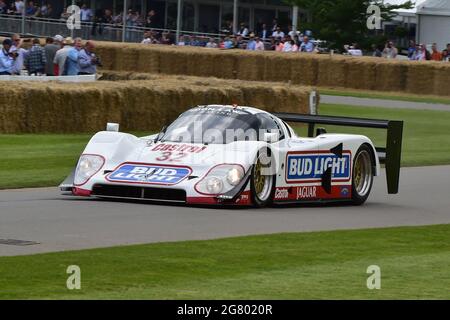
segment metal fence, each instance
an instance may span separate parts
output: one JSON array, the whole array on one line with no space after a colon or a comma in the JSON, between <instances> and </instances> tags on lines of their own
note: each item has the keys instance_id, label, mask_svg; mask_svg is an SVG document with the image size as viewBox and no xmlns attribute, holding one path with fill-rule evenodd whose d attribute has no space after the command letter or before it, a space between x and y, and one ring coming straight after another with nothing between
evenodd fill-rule
<instances>
[{"instance_id":1,"label":"metal fence","mask_svg":"<svg viewBox=\"0 0 450 320\"><path fill-rule=\"evenodd\" d=\"M166 32L175 35L177 30L163 29L151 29L134 26L127 26L108 24L99 24L90 22L86 23L81 23L81 29L69 30L65 20L35 18L27 17L24 19L19 15L0 15L0 32L3 34L11 34L18 33L24 36L49 37L59 34L65 37L81 37L84 39L88 39L106 41L114 41L119 42L123 40L127 42L142 42L145 31L154 31L159 33ZM201 33L189 31L181 31L181 35L199 36L218 39L226 35L224 34L217 34ZM125 31L125 37L122 36Z\"/></svg>"}]
</instances>

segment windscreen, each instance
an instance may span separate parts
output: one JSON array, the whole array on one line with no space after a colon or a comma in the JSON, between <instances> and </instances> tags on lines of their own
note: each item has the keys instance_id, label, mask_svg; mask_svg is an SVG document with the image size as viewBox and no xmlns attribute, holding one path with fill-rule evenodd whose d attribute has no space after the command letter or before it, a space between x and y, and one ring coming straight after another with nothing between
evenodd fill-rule
<instances>
[{"instance_id":1,"label":"windscreen","mask_svg":"<svg viewBox=\"0 0 450 320\"><path fill-rule=\"evenodd\" d=\"M235 141L254 141L258 140L259 119L252 114L243 110L236 109L225 107L198 107L185 112L170 125L167 128L159 140L163 142L199 143L214 144L226 144Z\"/></svg>"}]
</instances>

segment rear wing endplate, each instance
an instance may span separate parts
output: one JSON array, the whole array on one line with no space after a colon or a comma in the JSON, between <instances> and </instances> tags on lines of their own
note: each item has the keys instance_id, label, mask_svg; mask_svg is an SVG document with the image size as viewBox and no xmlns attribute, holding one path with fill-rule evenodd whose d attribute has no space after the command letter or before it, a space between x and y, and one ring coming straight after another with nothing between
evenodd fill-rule
<instances>
[{"instance_id":1,"label":"rear wing endplate","mask_svg":"<svg viewBox=\"0 0 450 320\"><path fill-rule=\"evenodd\" d=\"M303 123L308 124L308 137L314 137L315 124L319 124L343 126L361 127L368 128L387 129L386 146L376 147L377 155L380 162L385 164L388 193L393 194L398 193L399 185L402 140L403 130L403 121L384 120L360 118L342 117L287 113L274 113L275 116L287 122Z\"/></svg>"}]
</instances>

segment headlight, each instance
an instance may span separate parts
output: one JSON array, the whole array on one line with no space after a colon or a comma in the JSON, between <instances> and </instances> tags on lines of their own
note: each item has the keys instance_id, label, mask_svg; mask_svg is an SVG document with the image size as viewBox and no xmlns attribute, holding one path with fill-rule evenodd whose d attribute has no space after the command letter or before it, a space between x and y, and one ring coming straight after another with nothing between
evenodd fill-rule
<instances>
[{"instance_id":1,"label":"headlight","mask_svg":"<svg viewBox=\"0 0 450 320\"><path fill-rule=\"evenodd\" d=\"M214 194L218 194L222 191L223 187L223 184L222 180L216 177L210 177L212 178L207 178L206 187L209 193Z\"/></svg>"},{"instance_id":2,"label":"headlight","mask_svg":"<svg viewBox=\"0 0 450 320\"><path fill-rule=\"evenodd\" d=\"M231 190L240 183L245 173L243 168L241 165L233 164L225 164L221 165L218 165L212 168L205 177L201 180L195 185L195 190L202 194L217 195L226 193Z\"/></svg>"},{"instance_id":3,"label":"headlight","mask_svg":"<svg viewBox=\"0 0 450 320\"><path fill-rule=\"evenodd\" d=\"M74 185L80 186L84 184L103 167L104 163L104 157L97 155L90 155L86 154L81 156L78 162L77 168L76 169L74 181Z\"/></svg>"},{"instance_id":4,"label":"headlight","mask_svg":"<svg viewBox=\"0 0 450 320\"><path fill-rule=\"evenodd\" d=\"M227 178L228 183L234 186L238 185L243 177L244 175L243 169L240 167L234 167L228 171L226 178Z\"/></svg>"}]
</instances>

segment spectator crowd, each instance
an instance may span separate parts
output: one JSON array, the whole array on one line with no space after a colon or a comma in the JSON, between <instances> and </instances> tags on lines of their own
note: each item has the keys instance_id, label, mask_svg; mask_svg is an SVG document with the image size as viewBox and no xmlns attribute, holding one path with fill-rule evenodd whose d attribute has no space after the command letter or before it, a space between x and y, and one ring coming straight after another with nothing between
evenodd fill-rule
<instances>
[{"instance_id":1,"label":"spectator crowd","mask_svg":"<svg viewBox=\"0 0 450 320\"><path fill-rule=\"evenodd\" d=\"M312 33L309 29L304 32L294 30L293 26L289 26L287 30L283 30L278 24L274 19L273 24L270 28L265 24L261 24L259 28L255 31L251 31L243 22L235 35L231 30L227 29L223 30L227 34L218 39L211 37L207 37L200 35L181 35L177 43L175 39L168 31L160 33L150 30L144 32L144 38L141 44L171 44L181 46L191 46L211 48L230 49L240 49L254 51L260 51L269 50L283 52L306 52L311 53L320 51L312 35Z\"/></svg>"},{"instance_id":2,"label":"spectator crowd","mask_svg":"<svg viewBox=\"0 0 450 320\"><path fill-rule=\"evenodd\" d=\"M440 51L435 42L431 46L431 50L428 50L427 46L423 44L416 44L415 40L410 40L408 49L407 50L407 59L411 61L443 61L450 62L450 44L448 44L444 50ZM381 49L375 45L372 45L373 52L371 56L378 57L382 57L390 59L394 59L398 57L399 53L395 45L392 41L388 41L383 49Z\"/></svg>"},{"instance_id":3,"label":"spectator crowd","mask_svg":"<svg viewBox=\"0 0 450 320\"><path fill-rule=\"evenodd\" d=\"M73 39L69 37L65 38L59 35L46 39L46 44L42 47L39 39L21 39L20 35L16 34L9 38L5 39L2 44L2 49L0 55L0 75L21 75L26 74L40 76L42 75L55 76L94 75L97 71L97 66L101 66L101 62L95 53L95 43L92 41L87 41L83 46L81 37ZM31 48L25 49L24 44L31 41Z\"/></svg>"},{"instance_id":4,"label":"spectator crowd","mask_svg":"<svg viewBox=\"0 0 450 320\"><path fill-rule=\"evenodd\" d=\"M25 15L28 17L53 18L57 18L56 12L53 9L52 5L48 4L44 1L40 1L41 5L33 1L29 1L26 3L22 0L9 1L5 0L0 0L0 14L17 15L23 15L25 8Z\"/></svg>"},{"instance_id":5,"label":"spectator crowd","mask_svg":"<svg viewBox=\"0 0 450 320\"><path fill-rule=\"evenodd\" d=\"M285 28L279 24L277 19L273 19L270 24L263 22L258 23L254 31L250 30L249 26L244 23L240 23L237 32L233 33L233 21L225 20L222 27L220 39L200 35L183 35L177 40L174 34L169 31L162 30L163 26L159 13L151 8L146 14L132 9L114 15L111 8L93 10L85 3L76 2L80 6L80 14L81 22L91 24L91 35L102 34L106 26L121 31L124 21L127 28L125 38L129 40L130 31L144 32L142 44L157 44L227 49L240 49L254 51L260 51L269 50L281 52L302 52L315 53L324 51L319 47L320 41L314 40L311 30L298 31L292 25ZM0 14L22 15L25 9L25 15L29 17L50 18L67 20L71 14L65 7L62 12L55 12L50 4L44 0L24 2L23 0L0 0ZM416 61L432 60L437 61L450 61L450 43L445 50L440 51L434 43L429 51L426 45L410 41L407 56L409 60ZM12 53L10 57L16 60L14 64L19 65L25 65L28 71L27 63L36 64L39 55L43 56L36 43L27 53L20 47L15 46L13 38L13 43L11 47ZM387 41L383 48L376 45L372 45L372 56L393 59L399 57L399 51L393 41ZM72 45L65 40L59 40L55 38L42 49L46 52L55 50L55 46L72 47L82 54L76 59L86 59L86 51L80 50L77 38ZM343 54L358 56L365 55L357 43L344 46ZM88 45L88 51L94 49L89 47L94 44L90 41ZM51 64L53 61L47 61L46 65ZM80 62L80 68L86 62ZM46 70L50 71L47 65ZM25 56L29 57L26 61Z\"/></svg>"}]
</instances>

